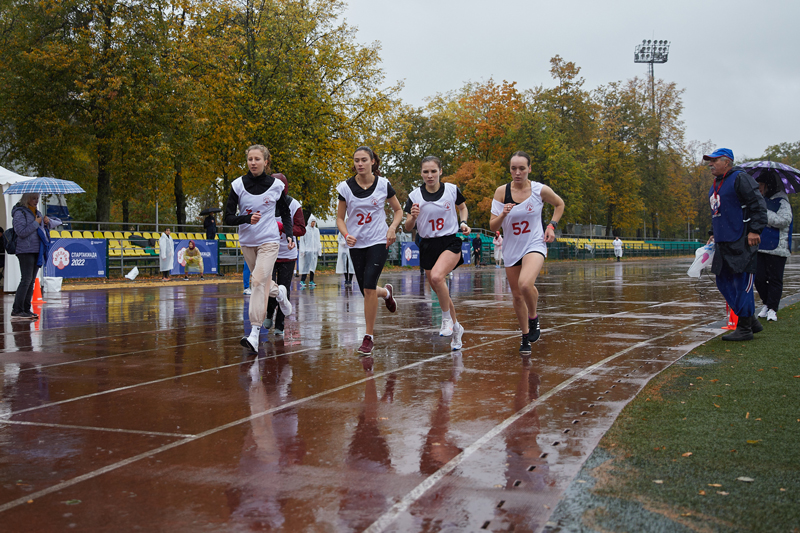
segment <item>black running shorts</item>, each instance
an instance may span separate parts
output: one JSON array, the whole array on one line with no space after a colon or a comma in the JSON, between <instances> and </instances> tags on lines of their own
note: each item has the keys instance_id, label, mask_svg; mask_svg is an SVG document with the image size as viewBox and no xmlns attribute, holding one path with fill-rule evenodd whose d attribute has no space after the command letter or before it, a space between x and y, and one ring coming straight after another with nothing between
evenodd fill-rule
<instances>
[{"instance_id":1,"label":"black running shorts","mask_svg":"<svg viewBox=\"0 0 800 533\"><path fill-rule=\"evenodd\" d=\"M442 252L449 251L458 254L459 260L455 268L464 263L461 249L462 243L461 239L457 237L454 233L453 235L425 239L421 239L420 248L420 264L424 270L431 270L435 265Z\"/></svg>"}]
</instances>

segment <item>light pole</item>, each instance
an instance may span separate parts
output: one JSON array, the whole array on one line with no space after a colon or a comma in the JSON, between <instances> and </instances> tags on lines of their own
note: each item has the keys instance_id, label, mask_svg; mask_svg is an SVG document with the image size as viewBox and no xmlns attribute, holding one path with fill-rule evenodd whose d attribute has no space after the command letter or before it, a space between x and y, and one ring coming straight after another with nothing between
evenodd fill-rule
<instances>
[{"instance_id":1,"label":"light pole","mask_svg":"<svg viewBox=\"0 0 800 533\"><path fill-rule=\"evenodd\" d=\"M666 63L668 58L670 42L663 40L643 40L641 45L635 46L634 63L647 63L651 87L651 108L655 113L654 82L654 63Z\"/></svg>"}]
</instances>

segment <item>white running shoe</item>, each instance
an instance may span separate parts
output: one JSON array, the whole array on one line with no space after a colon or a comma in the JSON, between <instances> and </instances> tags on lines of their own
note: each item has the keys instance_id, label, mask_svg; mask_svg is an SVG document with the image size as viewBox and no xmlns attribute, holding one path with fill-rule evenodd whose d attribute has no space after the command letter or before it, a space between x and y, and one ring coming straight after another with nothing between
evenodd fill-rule
<instances>
[{"instance_id":1,"label":"white running shoe","mask_svg":"<svg viewBox=\"0 0 800 533\"><path fill-rule=\"evenodd\" d=\"M766 315L768 321L778 321L776 311L769 309Z\"/></svg>"},{"instance_id":2,"label":"white running shoe","mask_svg":"<svg viewBox=\"0 0 800 533\"><path fill-rule=\"evenodd\" d=\"M768 316L768 312L769 310L767 306L765 305L764 305L758 314L758 318L765 318Z\"/></svg>"},{"instance_id":3,"label":"white running shoe","mask_svg":"<svg viewBox=\"0 0 800 533\"><path fill-rule=\"evenodd\" d=\"M287 294L287 290L285 286L279 285L278 288L278 292L277 301L284 316L289 316L293 313L293 308L291 303L288 299Z\"/></svg>"},{"instance_id":4,"label":"white running shoe","mask_svg":"<svg viewBox=\"0 0 800 533\"><path fill-rule=\"evenodd\" d=\"M244 347L256 353L258 352L259 340L259 332L258 328L253 328L250 335L246 337L242 337L240 344Z\"/></svg>"},{"instance_id":5,"label":"white running shoe","mask_svg":"<svg viewBox=\"0 0 800 533\"><path fill-rule=\"evenodd\" d=\"M443 319L442 322L439 334L439 336L447 337L452 336L453 332L453 321L450 319Z\"/></svg>"},{"instance_id":6,"label":"white running shoe","mask_svg":"<svg viewBox=\"0 0 800 533\"><path fill-rule=\"evenodd\" d=\"M453 331L451 343L451 349L455 351L462 349L462 336L464 332L464 328L459 323L455 323L453 327Z\"/></svg>"},{"instance_id":7,"label":"white running shoe","mask_svg":"<svg viewBox=\"0 0 800 533\"><path fill-rule=\"evenodd\" d=\"M251 289L249 288L247 288L243 290L243 295L251 295L252 293Z\"/></svg>"}]
</instances>

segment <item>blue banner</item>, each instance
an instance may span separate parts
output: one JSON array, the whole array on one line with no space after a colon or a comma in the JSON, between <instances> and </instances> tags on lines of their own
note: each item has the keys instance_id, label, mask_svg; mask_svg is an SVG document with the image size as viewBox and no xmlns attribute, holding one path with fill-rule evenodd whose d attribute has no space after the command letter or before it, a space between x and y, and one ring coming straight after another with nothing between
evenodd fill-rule
<instances>
[{"instance_id":1,"label":"blue banner","mask_svg":"<svg viewBox=\"0 0 800 533\"><path fill-rule=\"evenodd\" d=\"M218 241L214 240L193 240L196 247L200 252L202 258L203 270L203 274L218 274ZM173 275L182 275L187 274L186 269L186 262L184 258L184 254L189 244L189 240L174 240L174 244L175 250L173 262L173 269L169 272ZM199 268L190 265L188 274L195 273L200 274Z\"/></svg>"},{"instance_id":2,"label":"blue banner","mask_svg":"<svg viewBox=\"0 0 800 533\"><path fill-rule=\"evenodd\" d=\"M464 264L471 264L471 246L469 242L463 242L462 245L462 255L464 262Z\"/></svg>"},{"instance_id":3,"label":"blue banner","mask_svg":"<svg viewBox=\"0 0 800 533\"><path fill-rule=\"evenodd\" d=\"M51 243L47 260L44 266L44 275L49 277L78 278L106 277L107 239L54 239Z\"/></svg>"},{"instance_id":4,"label":"blue banner","mask_svg":"<svg viewBox=\"0 0 800 533\"><path fill-rule=\"evenodd\" d=\"M419 254L419 250L416 244L412 242L402 242L401 259L401 266L414 266L418 267L420 264Z\"/></svg>"}]
</instances>

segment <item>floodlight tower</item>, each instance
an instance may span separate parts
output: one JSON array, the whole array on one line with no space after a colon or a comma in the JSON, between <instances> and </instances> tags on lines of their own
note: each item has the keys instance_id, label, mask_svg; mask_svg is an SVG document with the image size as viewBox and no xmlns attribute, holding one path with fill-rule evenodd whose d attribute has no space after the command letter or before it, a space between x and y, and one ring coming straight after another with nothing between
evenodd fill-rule
<instances>
[{"instance_id":1,"label":"floodlight tower","mask_svg":"<svg viewBox=\"0 0 800 533\"><path fill-rule=\"evenodd\" d=\"M651 86L651 105L654 112L655 110L654 85L654 63L666 63L668 59L669 49L670 43L665 40L643 40L641 45L637 45L635 49L634 60L635 63L648 63L649 67L649 74Z\"/></svg>"}]
</instances>

